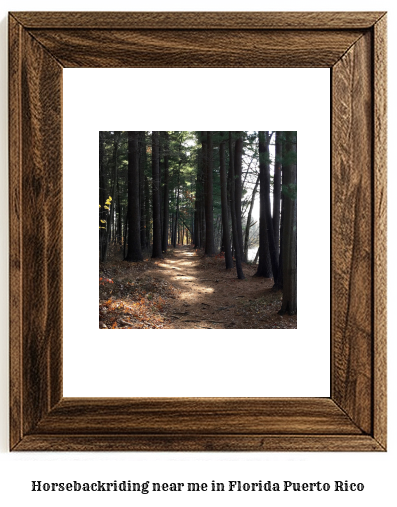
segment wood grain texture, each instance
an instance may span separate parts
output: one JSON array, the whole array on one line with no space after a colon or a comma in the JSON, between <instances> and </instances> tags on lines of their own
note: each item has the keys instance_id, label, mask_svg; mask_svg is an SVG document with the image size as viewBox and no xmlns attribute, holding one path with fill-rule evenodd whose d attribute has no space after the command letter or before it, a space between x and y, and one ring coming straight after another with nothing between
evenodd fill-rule
<instances>
[{"instance_id":1,"label":"wood grain texture","mask_svg":"<svg viewBox=\"0 0 397 507\"><path fill-rule=\"evenodd\" d=\"M120 435L116 433L112 435L94 435L89 434L73 435L68 434L60 435L27 435L14 450L19 451L69 451L73 452L106 451L118 452L123 451L162 451L173 452L177 451L194 452L311 452L357 452L380 451L384 450L371 436L361 435L327 435L321 436L313 435L289 435L285 436L271 435L249 435L245 434L237 435L160 435L156 434L148 435Z\"/></svg>"},{"instance_id":2,"label":"wood grain texture","mask_svg":"<svg viewBox=\"0 0 397 507\"><path fill-rule=\"evenodd\" d=\"M22 394L22 384L23 380L22 367L22 349L23 345L22 334L22 234L21 186L22 174L21 139L22 117L20 88L22 55L22 27L11 17L9 23L9 161L9 254L10 276L10 315L9 319L10 349L10 440L11 449L23 437Z\"/></svg>"},{"instance_id":3,"label":"wood grain texture","mask_svg":"<svg viewBox=\"0 0 397 507\"><path fill-rule=\"evenodd\" d=\"M16 291L11 284L12 302L19 304L13 311L20 320L13 319L11 323L11 357L19 354L19 365L14 359L12 367L19 384L11 387L11 419L21 418L23 434L27 434L62 396L62 349L60 340L62 335L62 108L62 69L52 57L25 31L18 30L10 24L10 45L18 45L22 58L14 64L15 86L10 89L10 110L19 120L10 123L10 138L15 146L10 153L12 179L10 177L11 212L12 218L10 235L13 243L19 242L20 253L18 263L13 259L10 269L12 280L16 282Z\"/></svg>"},{"instance_id":4,"label":"wood grain texture","mask_svg":"<svg viewBox=\"0 0 397 507\"><path fill-rule=\"evenodd\" d=\"M161 435L194 434L200 435L213 434L277 434L281 435L294 434L304 435L315 434L362 434L362 432L351 420L332 400L324 398L307 398L257 399L243 398L213 399L151 398L141 399L65 399L53 409L51 413L42 419L33 432L35 434L78 434L85 433L101 435L115 433L128 435L139 434L157 434Z\"/></svg>"},{"instance_id":5,"label":"wood grain texture","mask_svg":"<svg viewBox=\"0 0 397 507\"><path fill-rule=\"evenodd\" d=\"M22 261L23 308L24 430L29 431L62 396L62 377L61 373L62 351L58 340L62 333L62 69L54 59L25 31L22 39L25 57L22 67L21 86L23 122L22 135L22 209L28 211L23 214L22 231L23 252Z\"/></svg>"},{"instance_id":6,"label":"wood grain texture","mask_svg":"<svg viewBox=\"0 0 397 507\"><path fill-rule=\"evenodd\" d=\"M132 31L122 30L30 30L31 34L65 67L146 67L150 68L159 67L246 67L250 68L273 67L331 67L363 34L359 31L306 31L298 30L290 32L283 31L249 30L216 30L212 31L194 30L137 30Z\"/></svg>"},{"instance_id":7,"label":"wood grain texture","mask_svg":"<svg viewBox=\"0 0 397 507\"><path fill-rule=\"evenodd\" d=\"M10 369L10 448L17 451L74 450L309 451L382 451L386 449L385 309L386 159L385 16L381 13L247 13L225 14L119 13L15 13L10 16L10 296ZM231 66L331 66L332 74L332 399L246 399L62 399L62 67L155 66Z\"/></svg>"},{"instance_id":8,"label":"wood grain texture","mask_svg":"<svg viewBox=\"0 0 397 507\"><path fill-rule=\"evenodd\" d=\"M332 119L332 275L332 310L333 370L332 397L367 434L372 430L372 330L372 126L372 88L371 33L367 32L333 68L332 77L333 108Z\"/></svg>"},{"instance_id":9,"label":"wood grain texture","mask_svg":"<svg viewBox=\"0 0 397 507\"><path fill-rule=\"evenodd\" d=\"M80 28L84 30L96 28L109 29L109 27L116 29L200 29L204 30L215 29L258 29L281 30L298 29L323 29L330 30L351 29L358 30L371 28L385 12L241 12L81 12L13 12L12 14L25 28L66 29Z\"/></svg>"},{"instance_id":10,"label":"wood grain texture","mask_svg":"<svg viewBox=\"0 0 397 507\"><path fill-rule=\"evenodd\" d=\"M374 270L373 274L374 286L374 391L375 395L374 404L374 437L382 446L386 447L387 435L386 415L387 409L386 383L387 361L386 356L387 314L387 303L386 299L387 287L387 152L387 20L385 15L374 26L374 172L374 221L373 225L374 241Z\"/></svg>"}]
</instances>

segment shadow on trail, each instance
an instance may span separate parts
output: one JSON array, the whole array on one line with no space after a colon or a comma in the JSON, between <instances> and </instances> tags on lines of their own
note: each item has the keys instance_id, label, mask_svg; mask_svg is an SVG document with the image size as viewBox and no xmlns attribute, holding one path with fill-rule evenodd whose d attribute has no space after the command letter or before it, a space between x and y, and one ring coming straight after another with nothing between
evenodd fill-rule
<instances>
[{"instance_id":1,"label":"shadow on trail","mask_svg":"<svg viewBox=\"0 0 397 507\"><path fill-rule=\"evenodd\" d=\"M130 263L116 259L100 267L100 284L100 328L135 329L247 329L296 328L296 317L279 316L277 313L281 306L281 293L272 292L273 279L254 277L257 267L249 264L244 265L245 280L238 280L235 269L226 271L224 259L219 256L213 257L205 257L202 251L197 251L189 246L180 246L168 252L164 259L148 259L139 263ZM111 283L103 281L111 279Z\"/></svg>"}]
</instances>

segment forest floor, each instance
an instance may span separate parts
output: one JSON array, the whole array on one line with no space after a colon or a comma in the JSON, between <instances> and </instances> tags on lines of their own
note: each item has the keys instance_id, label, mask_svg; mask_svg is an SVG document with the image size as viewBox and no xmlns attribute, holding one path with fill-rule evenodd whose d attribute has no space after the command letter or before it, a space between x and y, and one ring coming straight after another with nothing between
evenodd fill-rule
<instances>
[{"instance_id":1,"label":"forest floor","mask_svg":"<svg viewBox=\"0 0 397 507\"><path fill-rule=\"evenodd\" d=\"M168 250L164 260L147 258L144 262L134 263L119 260L121 253L115 253L106 264L100 264L99 293L99 328L136 329L290 329L297 327L297 316L282 316L277 313L281 306L282 292L272 292L273 280L254 276L258 266L247 264L243 265L245 280L237 280L236 269L226 270L223 256L205 257L202 251L196 251L190 245Z\"/></svg>"}]
</instances>

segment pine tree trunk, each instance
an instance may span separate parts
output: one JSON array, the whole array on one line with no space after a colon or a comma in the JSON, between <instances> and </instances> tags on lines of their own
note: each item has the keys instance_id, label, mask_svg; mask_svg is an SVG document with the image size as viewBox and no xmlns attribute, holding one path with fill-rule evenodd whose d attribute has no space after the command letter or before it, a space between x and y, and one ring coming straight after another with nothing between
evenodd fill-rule
<instances>
[{"instance_id":1,"label":"pine tree trunk","mask_svg":"<svg viewBox=\"0 0 397 507\"><path fill-rule=\"evenodd\" d=\"M152 194L153 216L153 243L152 258L163 258L162 252L161 235L161 227L160 208L161 204L160 199L160 179L159 156L159 131L152 131Z\"/></svg>"},{"instance_id":2,"label":"pine tree trunk","mask_svg":"<svg viewBox=\"0 0 397 507\"><path fill-rule=\"evenodd\" d=\"M194 218L193 217L194 222L194 226L193 243L195 248L200 248L199 231L199 211L198 213L199 207L198 193L197 182L197 178L196 181L196 197L195 201Z\"/></svg>"},{"instance_id":3,"label":"pine tree trunk","mask_svg":"<svg viewBox=\"0 0 397 507\"><path fill-rule=\"evenodd\" d=\"M168 243L169 207L169 139L168 132L165 132L164 135L165 142L164 153L164 186L163 223L162 250L165 252L167 251Z\"/></svg>"},{"instance_id":4,"label":"pine tree trunk","mask_svg":"<svg viewBox=\"0 0 397 507\"><path fill-rule=\"evenodd\" d=\"M269 151L270 137L269 132L260 132L260 152L262 142L262 152L265 155L263 163L265 187L265 201L266 221L269 249L274 282L274 286L276 289L278 285L279 259L275 244L273 224L271 211L270 188L270 156Z\"/></svg>"},{"instance_id":5,"label":"pine tree trunk","mask_svg":"<svg viewBox=\"0 0 397 507\"><path fill-rule=\"evenodd\" d=\"M284 210L282 240L283 283L283 299L281 308L278 314L284 314L295 315L297 312L297 200L296 196L297 180L296 151L296 132L292 131L286 131L286 153L284 158L283 171L283 192Z\"/></svg>"},{"instance_id":6,"label":"pine tree trunk","mask_svg":"<svg viewBox=\"0 0 397 507\"><path fill-rule=\"evenodd\" d=\"M200 238L200 247L205 249L206 233L205 208L205 188L206 183L205 168L206 150L204 154L204 151L201 147L199 159L200 169L200 202L199 216ZM204 132L201 132L202 138L204 141L203 136Z\"/></svg>"},{"instance_id":7,"label":"pine tree trunk","mask_svg":"<svg viewBox=\"0 0 397 507\"><path fill-rule=\"evenodd\" d=\"M233 269L233 261L230 246L229 219L228 215L227 194L227 179L226 174L225 151L225 143L226 142L222 141L219 148L220 152L220 175L221 197L222 216L223 234L223 245L225 253L225 265L226 269Z\"/></svg>"},{"instance_id":8,"label":"pine tree trunk","mask_svg":"<svg viewBox=\"0 0 397 507\"><path fill-rule=\"evenodd\" d=\"M231 197L231 205L232 227L233 240L235 253L237 275L240 280L245 278L242 268L242 261L240 253L241 252L238 240L237 221L236 217L235 194L235 184L233 148L232 134L229 130L229 167L231 187L230 189Z\"/></svg>"},{"instance_id":9,"label":"pine tree trunk","mask_svg":"<svg viewBox=\"0 0 397 507\"><path fill-rule=\"evenodd\" d=\"M122 217L121 198L119 186L119 179L117 176L117 240L116 238L117 244L122 245Z\"/></svg>"},{"instance_id":10,"label":"pine tree trunk","mask_svg":"<svg viewBox=\"0 0 397 507\"><path fill-rule=\"evenodd\" d=\"M259 229L259 262L257 271L255 275L267 278L272 278L272 268L269 247L266 217L266 186L265 163L268 156L268 147L263 139L264 133L259 131L259 156L260 178L260 206Z\"/></svg>"},{"instance_id":11,"label":"pine tree trunk","mask_svg":"<svg viewBox=\"0 0 397 507\"><path fill-rule=\"evenodd\" d=\"M123 255L123 259L126 260L127 254L127 244L128 226L128 210L127 213L125 217L124 234L124 240Z\"/></svg>"},{"instance_id":12,"label":"pine tree trunk","mask_svg":"<svg viewBox=\"0 0 397 507\"><path fill-rule=\"evenodd\" d=\"M280 221L281 187L282 163L282 132L277 130L276 135L275 145L276 143L275 154L274 184L273 191L273 224L274 240L276 249L276 253L279 257L280 247Z\"/></svg>"},{"instance_id":13,"label":"pine tree trunk","mask_svg":"<svg viewBox=\"0 0 397 507\"><path fill-rule=\"evenodd\" d=\"M128 251L126 260L130 262L138 262L143 260L141 249L140 236L140 216L139 193L139 136L139 131L128 131L128 204L129 222L128 245Z\"/></svg>"},{"instance_id":14,"label":"pine tree trunk","mask_svg":"<svg viewBox=\"0 0 397 507\"><path fill-rule=\"evenodd\" d=\"M146 211L145 207L147 204L145 198L145 173L147 161L145 131L139 131L139 189L140 199L139 197L140 205L140 230L141 250L146 250Z\"/></svg>"},{"instance_id":15,"label":"pine tree trunk","mask_svg":"<svg viewBox=\"0 0 397 507\"><path fill-rule=\"evenodd\" d=\"M196 221L195 232L195 238L194 240L195 248L201 248L202 244L202 216L201 218L202 204L203 193L202 182L202 172L201 155L200 150L198 150L197 159L197 168L196 189L195 212Z\"/></svg>"},{"instance_id":16,"label":"pine tree trunk","mask_svg":"<svg viewBox=\"0 0 397 507\"><path fill-rule=\"evenodd\" d=\"M215 256L214 235L213 212L213 140L211 131L207 131L207 140L206 145L203 142L203 153L206 146L207 150L205 167L206 179L205 206L206 228L206 235L205 256Z\"/></svg>"},{"instance_id":17,"label":"pine tree trunk","mask_svg":"<svg viewBox=\"0 0 397 507\"><path fill-rule=\"evenodd\" d=\"M180 168L178 168L178 175L177 190L176 209L175 214L174 231L174 241L173 245L175 249L176 246L179 242L179 233L178 229L179 221L179 195L180 191L179 187L180 183Z\"/></svg>"},{"instance_id":18,"label":"pine tree trunk","mask_svg":"<svg viewBox=\"0 0 397 507\"><path fill-rule=\"evenodd\" d=\"M243 248L242 222L241 217L241 211L242 189L241 181L242 169L243 142L243 140L241 136L236 139L235 146L235 156L234 160L235 176L234 185L235 183L235 202L236 214L237 226L238 242L240 250L240 256L243 262L244 261Z\"/></svg>"},{"instance_id":19,"label":"pine tree trunk","mask_svg":"<svg viewBox=\"0 0 397 507\"><path fill-rule=\"evenodd\" d=\"M145 250L148 251L150 247L151 224L150 223L151 214L150 197L150 190L148 177L145 175L144 179L145 201Z\"/></svg>"}]
</instances>

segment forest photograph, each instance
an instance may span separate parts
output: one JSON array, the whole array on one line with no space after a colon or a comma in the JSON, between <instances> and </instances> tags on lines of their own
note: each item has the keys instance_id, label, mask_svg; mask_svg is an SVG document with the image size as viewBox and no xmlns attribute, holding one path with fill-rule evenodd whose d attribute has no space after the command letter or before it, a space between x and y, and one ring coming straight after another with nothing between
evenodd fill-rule
<instances>
[{"instance_id":1,"label":"forest photograph","mask_svg":"<svg viewBox=\"0 0 397 507\"><path fill-rule=\"evenodd\" d=\"M297 329L297 131L99 131L99 329Z\"/></svg>"}]
</instances>

